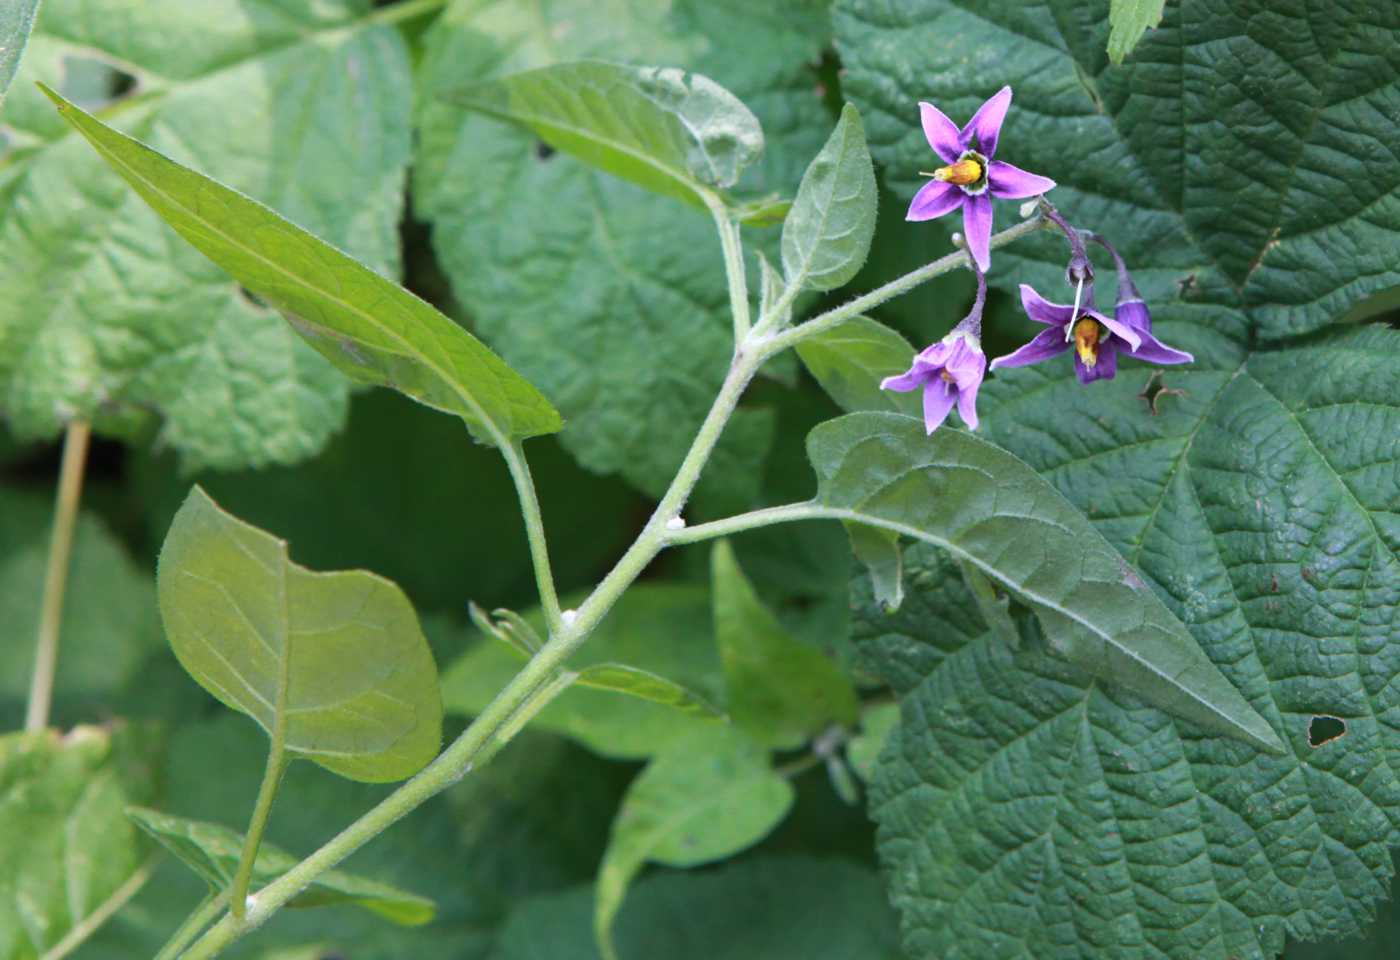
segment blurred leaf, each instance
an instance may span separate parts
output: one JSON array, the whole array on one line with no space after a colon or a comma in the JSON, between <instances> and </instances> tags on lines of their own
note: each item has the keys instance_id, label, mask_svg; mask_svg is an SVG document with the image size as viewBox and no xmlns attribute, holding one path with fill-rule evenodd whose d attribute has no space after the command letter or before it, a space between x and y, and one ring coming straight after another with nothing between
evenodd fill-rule
<instances>
[{"instance_id":1,"label":"blurred leaf","mask_svg":"<svg viewBox=\"0 0 1400 960\"><path fill-rule=\"evenodd\" d=\"M243 835L219 824L177 817L141 807L128 807L126 813L131 819L208 883L212 891L219 892L230 888L238 866L244 839ZM315 907L343 903L353 904L401 925L417 926L430 922L436 913L433 901L380 882L331 869L319 875L310 886L288 903L288 907ZM259 848L252 875L253 889L269 883L296 865L300 860L271 843L262 843Z\"/></svg>"},{"instance_id":2,"label":"blurred leaf","mask_svg":"<svg viewBox=\"0 0 1400 960\"><path fill-rule=\"evenodd\" d=\"M640 880L630 893L628 906L617 919L615 936L622 958L662 956L675 960L899 960L896 917L884 898L877 872L842 860L805 857L763 857L725 865L708 872L658 874ZM512 913L493 960L598 960L600 955L587 930L594 892L588 888L523 900Z\"/></svg>"},{"instance_id":3,"label":"blurred leaf","mask_svg":"<svg viewBox=\"0 0 1400 960\"><path fill-rule=\"evenodd\" d=\"M31 31L40 0L9 0L4 9L0 9L0 106L3 106L5 95L17 70Z\"/></svg>"},{"instance_id":4,"label":"blurred leaf","mask_svg":"<svg viewBox=\"0 0 1400 960\"><path fill-rule=\"evenodd\" d=\"M122 812L128 803L154 799L157 741L148 730L128 726L114 730L80 725L63 735L51 730L0 736L0 863L4 863L4 896L0 896L0 958L7 960L37 960L105 902L139 870L148 850Z\"/></svg>"},{"instance_id":5,"label":"blurred leaf","mask_svg":"<svg viewBox=\"0 0 1400 960\"><path fill-rule=\"evenodd\" d=\"M795 351L809 371L826 392L846 411L890 411L916 416L921 413L921 391L903 393L879 389L883 378L908 371L916 351L901 334L867 317L858 316L799 342Z\"/></svg>"},{"instance_id":6,"label":"blurred leaf","mask_svg":"<svg viewBox=\"0 0 1400 960\"><path fill-rule=\"evenodd\" d=\"M723 675L711 628L709 591L699 586L643 582L626 591L571 662L571 667L585 673L592 666L623 663L675 682L708 703L723 704ZM605 689L592 689L576 684L562 693L531 722L531 728L559 732L608 757L646 758L686 735L707 729L708 710L697 716ZM442 683L444 703L450 712L473 714L480 712L519 670L522 663L516 654L495 641L476 644L444 671ZM537 630L544 630L544 621L538 609L524 615ZM430 633L443 633L453 629L444 623L429 622Z\"/></svg>"},{"instance_id":7,"label":"blurred leaf","mask_svg":"<svg viewBox=\"0 0 1400 960\"><path fill-rule=\"evenodd\" d=\"M1148 28L1157 26L1162 18L1166 0L1110 0L1109 9L1110 32L1107 43L1108 57L1116 64L1121 64L1128 53L1132 51Z\"/></svg>"},{"instance_id":8,"label":"blurred leaf","mask_svg":"<svg viewBox=\"0 0 1400 960\"><path fill-rule=\"evenodd\" d=\"M842 287L858 273L868 254L875 227L877 202L874 173L858 109L847 103L831 136L803 175L793 206L785 221L782 238L782 264L787 283L822 291Z\"/></svg>"},{"instance_id":9,"label":"blurred leaf","mask_svg":"<svg viewBox=\"0 0 1400 960\"><path fill-rule=\"evenodd\" d=\"M943 430L928 438L920 420L893 414L857 413L818 426L808 438L809 453L819 480L819 501L852 522L865 522L934 544L975 565L1033 607L1053 651L1085 669L1211 731L1237 738L1275 754L1284 751L1279 736L1210 660L1181 623L1076 509L1025 464L990 444L959 431Z\"/></svg>"},{"instance_id":10,"label":"blurred leaf","mask_svg":"<svg viewBox=\"0 0 1400 960\"><path fill-rule=\"evenodd\" d=\"M443 95L476 111L526 126L552 146L568 152L605 171L658 193L704 207L706 193L712 189L732 187L742 171L763 151L763 134L757 119L738 99L708 77L665 66L633 67L587 59L521 72Z\"/></svg>"},{"instance_id":11,"label":"blurred leaf","mask_svg":"<svg viewBox=\"0 0 1400 960\"><path fill-rule=\"evenodd\" d=\"M862 712L860 732L850 739L847 750L847 757L852 768L867 784L872 778L877 760L886 741L899 721L899 705L894 703L886 703L869 707Z\"/></svg>"},{"instance_id":12,"label":"blurred leaf","mask_svg":"<svg viewBox=\"0 0 1400 960\"><path fill-rule=\"evenodd\" d=\"M286 543L225 513L196 486L174 520L162 551L158 579L160 606L170 643L185 669L218 700L253 717L271 736L283 735L286 749L349 778L375 782L399 780L416 772L436 755L442 740L441 705L436 668L412 608L398 587L365 571L313 572L289 562Z\"/></svg>"},{"instance_id":13,"label":"blurred leaf","mask_svg":"<svg viewBox=\"0 0 1400 960\"><path fill-rule=\"evenodd\" d=\"M392 387L429 406L460 416L477 439L497 446L562 429L562 420L544 397L476 339L424 301L263 206L113 130L45 88L63 115L180 235L243 283L286 313L288 322L338 369L357 382Z\"/></svg>"},{"instance_id":14,"label":"blurred leaf","mask_svg":"<svg viewBox=\"0 0 1400 960\"><path fill-rule=\"evenodd\" d=\"M194 467L296 462L317 451L343 422L348 384L274 313L250 298L223 272L179 240L54 111L32 82L40 79L174 158L264 202L387 275L398 271L398 231L411 139L406 104L412 96L408 49L395 29L372 19L369 0L282 0L276 4L226 0L104 0L98 13L88 0L45 0L5 111L5 136L0 144L0 291L0 397L17 435L24 439L53 437L73 415L97 418L98 428L119 436L144 436L158 423L158 438ZM105 89L93 100L73 82L96 64ZM130 88L115 101L109 91L120 82Z\"/></svg>"},{"instance_id":15,"label":"blurred leaf","mask_svg":"<svg viewBox=\"0 0 1400 960\"><path fill-rule=\"evenodd\" d=\"M722 718L724 714L698 694L673 680L625 664L602 663L583 668L578 672L577 685L621 694L665 706L691 716L714 719Z\"/></svg>"},{"instance_id":16,"label":"blurred leaf","mask_svg":"<svg viewBox=\"0 0 1400 960\"><path fill-rule=\"evenodd\" d=\"M774 194L767 197L744 202L734 208L734 217L745 226L766 227L779 225L784 221L792 206L792 201Z\"/></svg>"},{"instance_id":17,"label":"blurred leaf","mask_svg":"<svg viewBox=\"0 0 1400 960\"><path fill-rule=\"evenodd\" d=\"M608 848L598 872L593 930L603 956L616 960L610 930L632 879L648 859L669 866L690 867L726 857L761 840L786 814L794 796L790 783L772 771L766 751L737 729L718 727L676 742L655 758L630 786L614 821Z\"/></svg>"},{"instance_id":18,"label":"blurred leaf","mask_svg":"<svg viewBox=\"0 0 1400 960\"><path fill-rule=\"evenodd\" d=\"M797 747L831 723L853 724L859 713L854 688L835 663L815 650L793 639L760 600L741 570L727 541L716 542L712 552L715 630L724 669L729 710L735 724L766 745L783 748Z\"/></svg>"}]
</instances>

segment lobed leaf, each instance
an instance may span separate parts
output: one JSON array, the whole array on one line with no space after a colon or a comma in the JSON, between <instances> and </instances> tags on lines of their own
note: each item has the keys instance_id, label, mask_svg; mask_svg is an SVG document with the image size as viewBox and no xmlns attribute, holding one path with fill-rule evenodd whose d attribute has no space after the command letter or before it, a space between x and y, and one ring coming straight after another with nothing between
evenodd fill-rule
<instances>
[{"instance_id":1,"label":"lobed leaf","mask_svg":"<svg viewBox=\"0 0 1400 960\"><path fill-rule=\"evenodd\" d=\"M272 736L282 736L287 750L352 779L374 782L398 780L414 774L435 756L441 744L442 709L436 668L412 607L395 584L364 571L313 572L290 562L286 543L227 514L195 486L173 521L161 552L157 577L160 608L172 649L190 675L221 702L252 717Z\"/></svg>"},{"instance_id":2,"label":"lobed leaf","mask_svg":"<svg viewBox=\"0 0 1400 960\"><path fill-rule=\"evenodd\" d=\"M427 405L460 416L479 440L501 446L522 438L555 432L563 426L558 414L538 391L471 335L427 303L255 201L169 159L113 129L45 88L63 116L178 233L232 276L284 312L293 328L352 380L394 388Z\"/></svg>"}]
</instances>

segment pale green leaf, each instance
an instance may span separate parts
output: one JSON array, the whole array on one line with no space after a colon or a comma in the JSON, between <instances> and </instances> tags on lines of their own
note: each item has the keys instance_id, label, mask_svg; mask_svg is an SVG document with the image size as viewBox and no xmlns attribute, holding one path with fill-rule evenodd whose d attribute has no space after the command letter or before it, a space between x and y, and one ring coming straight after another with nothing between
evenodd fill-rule
<instances>
[{"instance_id":1,"label":"pale green leaf","mask_svg":"<svg viewBox=\"0 0 1400 960\"><path fill-rule=\"evenodd\" d=\"M653 191L702 206L714 189L734 186L741 172L763 151L763 134L757 119L738 99L708 77L669 67L633 67L598 61L578 61L522 72L446 94L450 99L471 109L527 127L546 142L608 172Z\"/></svg>"},{"instance_id":2,"label":"pale green leaf","mask_svg":"<svg viewBox=\"0 0 1400 960\"><path fill-rule=\"evenodd\" d=\"M468 607L470 619L478 630L497 639L525 659L529 659L543 646L543 642L530 624L513 611L502 608L497 609L490 616L473 601Z\"/></svg>"},{"instance_id":3,"label":"pale green leaf","mask_svg":"<svg viewBox=\"0 0 1400 960\"><path fill-rule=\"evenodd\" d=\"M441 743L441 705L436 668L411 606L396 585L365 571L313 572L290 562L286 543L225 513L196 486L176 516L162 548L158 573L159 602L169 641L182 665L204 688L227 705L250 715L272 736L281 731L287 750L352 779L376 782L401 779L416 772L436 755Z\"/></svg>"},{"instance_id":4,"label":"pale green leaf","mask_svg":"<svg viewBox=\"0 0 1400 960\"><path fill-rule=\"evenodd\" d=\"M785 221L782 238L782 264L788 283L817 290L830 290L844 285L857 273L867 257L876 222L877 194L873 168L859 111L848 102L831 136L805 172L793 205Z\"/></svg>"},{"instance_id":5,"label":"pale green leaf","mask_svg":"<svg viewBox=\"0 0 1400 960\"><path fill-rule=\"evenodd\" d=\"M880 383L884 378L903 373L909 369L916 351L901 334L868 317L858 316L798 342L795 351L811 374L836 403L848 412L867 411L891 411L919 416L922 400L920 391L904 392L881 390Z\"/></svg>"},{"instance_id":6,"label":"pale green leaf","mask_svg":"<svg viewBox=\"0 0 1400 960\"><path fill-rule=\"evenodd\" d=\"M64 734L49 730L0 736L0 890L0 957L4 960L39 960L77 924L86 919L136 874L147 854L138 833L122 814L127 803L149 801L155 785L155 742L148 731L130 727L113 730L82 725Z\"/></svg>"},{"instance_id":7,"label":"pale green leaf","mask_svg":"<svg viewBox=\"0 0 1400 960\"><path fill-rule=\"evenodd\" d=\"M1155 27L1161 22L1166 0L1110 0L1109 9L1110 32L1107 43L1108 56L1115 63L1122 63L1127 54L1132 51L1148 28Z\"/></svg>"},{"instance_id":8,"label":"pale green leaf","mask_svg":"<svg viewBox=\"0 0 1400 960\"><path fill-rule=\"evenodd\" d=\"M885 744L898 722L900 710L898 705L893 703L883 703L868 708L862 712L860 732L850 739L847 749L847 758L851 766L864 782L870 782L874 774L876 762Z\"/></svg>"},{"instance_id":9,"label":"pale green leaf","mask_svg":"<svg viewBox=\"0 0 1400 960\"><path fill-rule=\"evenodd\" d=\"M852 550L856 558L867 570L877 600L887 611L897 610L903 602L902 553L897 532L856 523L843 523L849 537Z\"/></svg>"},{"instance_id":10,"label":"pale green leaf","mask_svg":"<svg viewBox=\"0 0 1400 960\"><path fill-rule=\"evenodd\" d=\"M424 301L254 201L167 158L97 120L48 90L62 114L178 233L239 281L285 312L292 327L353 381L392 387L425 404L461 417L479 440L502 446L519 439L558 431L563 423L544 397L475 338Z\"/></svg>"},{"instance_id":11,"label":"pale green leaf","mask_svg":"<svg viewBox=\"0 0 1400 960\"><path fill-rule=\"evenodd\" d=\"M733 215L739 222L747 226L762 227L776 226L783 222L791 208L792 201L775 195L741 203L733 208Z\"/></svg>"},{"instance_id":12,"label":"pale green leaf","mask_svg":"<svg viewBox=\"0 0 1400 960\"><path fill-rule=\"evenodd\" d=\"M613 663L599 663L580 670L575 681L577 685L620 694L659 704L692 716L714 719L723 717L723 713L697 693L670 679L629 665Z\"/></svg>"},{"instance_id":13,"label":"pale green leaf","mask_svg":"<svg viewBox=\"0 0 1400 960\"><path fill-rule=\"evenodd\" d=\"M724 669L729 711L734 721L758 741L776 747L796 747L831 724L854 724L858 711L854 687L839 667L822 653L794 639L760 600L739 566L727 541L718 541L712 550L712 570L715 630Z\"/></svg>"},{"instance_id":14,"label":"pale green leaf","mask_svg":"<svg viewBox=\"0 0 1400 960\"><path fill-rule=\"evenodd\" d=\"M741 731L718 726L702 734L678 741L652 760L630 787L615 818L607 851L600 867L595 891L594 934L605 957L616 960L611 938L611 926L634 876L648 860L674 867L689 867L721 859L754 844L768 834L786 814L794 797L791 785L771 769L766 751Z\"/></svg>"},{"instance_id":15,"label":"pale green leaf","mask_svg":"<svg viewBox=\"0 0 1400 960\"><path fill-rule=\"evenodd\" d=\"M843 519L877 526L941 547L978 568L1031 606L1045 629L1050 648L1108 682L1122 685L1166 710L1214 732L1235 737L1274 753L1284 750L1276 732L1207 657L1190 633L1092 525L1048 483L1015 457L962 431L942 430L928 437L920 420L893 414L857 413L820 425L808 437L809 454L819 479L818 502L839 511Z\"/></svg>"},{"instance_id":16,"label":"pale green leaf","mask_svg":"<svg viewBox=\"0 0 1400 960\"><path fill-rule=\"evenodd\" d=\"M231 886L241 857L244 835L219 824L182 818L141 807L128 807L125 814L209 884L212 891L223 891ZM320 873L309 887L287 903L288 907L313 907L344 903L354 904L401 925L415 926L431 922L436 911L433 901L377 881L335 870ZM296 865L300 860L271 843L260 844L252 875L253 889L272 881Z\"/></svg>"},{"instance_id":17,"label":"pale green leaf","mask_svg":"<svg viewBox=\"0 0 1400 960\"><path fill-rule=\"evenodd\" d=\"M0 10L0 107L4 104L5 95L17 70L31 31L40 0L8 0L4 8Z\"/></svg>"},{"instance_id":18,"label":"pale green leaf","mask_svg":"<svg viewBox=\"0 0 1400 960\"><path fill-rule=\"evenodd\" d=\"M570 663L585 676L592 667L624 663L686 691L683 699L675 688L652 688L662 698L661 703L622 694L611 688L574 684L563 692L531 721L531 727L561 733L604 755L625 758L646 758L681 737L706 730L713 713L698 704L724 704L723 674L711 627L710 592L702 587L676 584L642 583L624 594ZM520 655L495 641L476 644L444 671L442 685L445 706L453 713L479 714L521 667ZM535 631L545 629L543 614L535 610L526 613L525 620ZM456 631L442 622L428 624L434 634ZM665 702L679 699L692 708L684 712Z\"/></svg>"}]
</instances>

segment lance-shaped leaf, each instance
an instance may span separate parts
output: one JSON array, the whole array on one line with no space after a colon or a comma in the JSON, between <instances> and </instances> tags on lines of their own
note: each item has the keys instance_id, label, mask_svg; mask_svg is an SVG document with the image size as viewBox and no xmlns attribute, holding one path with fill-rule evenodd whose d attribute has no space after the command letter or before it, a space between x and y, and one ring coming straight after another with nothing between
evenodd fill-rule
<instances>
[{"instance_id":1,"label":"lance-shaped leaf","mask_svg":"<svg viewBox=\"0 0 1400 960\"><path fill-rule=\"evenodd\" d=\"M578 61L513 74L448 94L450 100L474 110L525 126L548 143L614 175L661 194L699 205L713 189L734 186L744 168L763 151L763 133L756 118L735 96L705 76L676 68L634 67L595 61Z\"/></svg>"},{"instance_id":2,"label":"lance-shaped leaf","mask_svg":"<svg viewBox=\"0 0 1400 960\"><path fill-rule=\"evenodd\" d=\"M880 390L880 383L884 378L906 372L916 351L900 333L868 317L856 316L842 323L800 341L795 348L797 354L815 379L840 407L849 412L868 411L892 411L917 416L921 408L921 393Z\"/></svg>"},{"instance_id":3,"label":"lance-shaped leaf","mask_svg":"<svg viewBox=\"0 0 1400 960\"><path fill-rule=\"evenodd\" d=\"M222 825L178 817L143 807L127 807L127 816L187 865L216 891L228 889L237 870L244 839L243 835ZM432 900L377 881L335 870L320 873L306 889L288 903L289 907L313 907L345 903L354 904L404 926L416 926L430 922L437 911ZM252 875L254 887L271 882L297 864L300 859L265 840L259 848Z\"/></svg>"},{"instance_id":4,"label":"lance-shaped leaf","mask_svg":"<svg viewBox=\"0 0 1400 960\"><path fill-rule=\"evenodd\" d=\"M874 231L877 209L877 190L860 114L854 106L847 103L830 138L807 169L782 231L782 266L789 283L826 291L843 285L855 276L865 261Z\"/></svg>"},{"instance_id":5,"label":"lance-shaped leaf","mask_svg":"<svg viewBox=\"0 0 1400 960\"><path fill-rule=\"evenodd\" d=\"M427 303L259 203L168 158L107 126L46 88L64 118L97 149L101 156L184 238L241 283L287 314L290 324L331 363L355 381L392 387L427 405L460 416L479 440L497 445L559 430L563 423L549 402L528 382L471 335Z\"/></svg>"},{"instance_id":6,"label":"lance-shaped leaf","mask_svg":"<svg viewBox=\"0 0 1400 960\"><path fill-rule=\"evenodd\" d=\"M432 759L440 746L442 710L435 664L410 603L395 584L365 571L313 572L290 562L286 543L225 513L197 486L177 513L162 549L158 572L159 603L170 644L185 669L218 700L253 717L271 736L281 730L286 750L353 779L373 782L399 780L412 774Z\"/></svg>"},{"instance_id":7,"label":"lance-shaped leaf","mask_svg":"<svg viewBox=\"0 0 1400 960\"><path fill-rule=\"evenodd\" d=\"M656 757L630 786L614 821L609 846L598 871L593 930L606 960L618 960L611 939L612 922L636 873L648 860L674 867L689 867L720 859L752 845L768 834L786 814L793 800L793 787L771 768L767 752L740 730L722 726L678 742Z\"/></svg>"},{"instance_id":8,"label":"lance-shaped leaf","mask_svg":"<svg viewBox=\"0 0 1400 960\"><path fill-rule=\"evenodd\" d=\"M698 693L672 680L639 668L617 663L599 663L579 671L574 682L578 685L617 693L670 707L684 713L704 719L720 719L724 714Z\"/></svg>"},{"instance_id":9,"label":"lance-shaped leaf","mask_svg":"<svg viewBox=\"0 0 1400 960\"><path fill-rule=\"evenodd\" d=\"M761 742L779 748L796 747L831 723L853 724L859 714L854 686L835 663L818 651L793 638L768 608L764 606L738 564L728 541L719 541L712 551L715 632L724 668L729 709L735 723Z\"/></svg>"},{"instance_id":10,"label":"lance-shaped leaf","mask_svg":"<svg viewBox=\"0 0 1400 960\"><path fill-rule=\"evenodd\" d=\"M3 103L5 95L15 74L28 39L40 0L8 0L0 11L0 107Z\"/></svg>"},{"instance_id":11,"label":"lance-shaped leaf","mask_svg":"<svg viewBox=\"0 0 1400 960\"><path fill-rule=\"evenodd\" d=\"M1051 648L1103 680L1121 685L1174 715L1272 752L1284 751L1277 734L1205 654L1187 630L1077 509L1025 464L999 448L959 431L943 430L927 438L920 420L895 414L863 413L845 416L816 427L808 438L808 451L819 480L818 500L842 519L865 523L937 545L977 568L1030 605L1039 617Z\"/></svg>"}]
</instances>

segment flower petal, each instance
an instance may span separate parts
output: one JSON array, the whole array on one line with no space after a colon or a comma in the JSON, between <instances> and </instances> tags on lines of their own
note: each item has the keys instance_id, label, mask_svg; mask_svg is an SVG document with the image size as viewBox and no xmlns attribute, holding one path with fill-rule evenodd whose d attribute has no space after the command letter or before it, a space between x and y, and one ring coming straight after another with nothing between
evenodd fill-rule
<instances>
[{"instance_id":1,"label":"flower petal","mask_svg":"<svg viewBox=\"0 0 1400 960\"><path fill-rule=\"evenodd\" d=\"M936 378L926 386L923 396L923 410L927 435L931 434L943 423L954 404L957 395L951 384Z\"/></svg>"},{"instance_id":2,"label":"flower petal","mask_svg":"<svg viewBox=\"0 0 1400 960\"><path fill-rule=\"evenodd\" d=\"M1113 379L1116 373L1117 348L1112 341L1106 341L1099 344L1096 366L1091 368L1087 367L1076 353L1074 357L1074 362L1076 373L1081 384L1087 384L1100 379Z\"/></svg>"},{"instance_id":3,"label":"flower petal","mask_svg":"<svg viewBox=\"0 0 1400 960\"><path fill-rule=\"evenodd\" d=\"M960 416L969 429L976 430L979 422L976 410L976 397L982 381L980 376L968 386L962 387L959 391L957 405Z\"/></svg>"},{"instance_id":4,"label":"flower petal","mask_svg":"<svg viewBox=\"0 0 1400 960\"><path fill-rule=\"evenodd\" d=\"M1006 162L993 160L988 167L988 176L990 191L996 197L1007 199L1017 199L1035 196L1045 193L1056 186L1056 182L1049 178L1034 174Z\"/></svg>"},{"instance_id":5,"label":"flower petal","mask_svg":"<svg viewBox=\"0 0 1400 960\"><path fill-rule=\"evenodd\" d=\"M1105 315L1094 309L1082 311L1097 320L1113 334L1127 342L1131 350L1135 350L1141 345L1141 338L1139 332L1126 324Z\"/></svg>"},{"instance_id":6,"label":"flower petal","mask_svg":"<svg viewBox=\"0 0 1400 960\"><path fill-rule=\"evenodd\" d=\"M972 137L976 136L976 149L990 159L995 153L1000 130L1012 98L1012 91L1009 85L1002 88L981 106L961 132L961 143L970 149L973 145Z\"/></svg>"},{"instance_id":7,"label":"flower petal","mask_svg":"<svg viewBox=\"0 0 1400 960\"><path fill-rule=\"evenodd\" d=\"M958 337L945 364L946 372L952 376L959 388L964 390L981 382L985 374L986 364L985 354L978 348L971 347L964 338Z\"/></svg>"},{"instance_id":8,"label":"flower petal","mask_svg":"<svg viewBox=\"0 0 1400 960\"><path fill-rule=\"evenodd\" d=\"M1132 358L1160 364L1177 364L1193 362L1194 358L1190 353L1172 348L1162 343L1150 332L1140 331L1141 345L1130 353Z\"/></svg>"},{"instance_id":9,"label":"flower petal","mask_svg":"<svg viewBox=\"0 0 1400 960\"><path fill-rule=\"evenodd\" d=\"M990 368L1024 366L1040 362L1053 357L1070 349L1070 343L1065 340L1062 330L1058 328L1052 328L1039 333L1030 341L1012 353L991 360Z\"/></svg>"},{"instance_id":10,"label":"flower petal","mask_svg":"<svg viewBox=\"0 0 1400 960\"><path fill-rule=\"evenodd\" d=\"M924 221L937 218L960 207L967 196L964 192L953 184L937 181L930 181L917 192L912 201L906 216L907 221Z\"/></svg>"},{"instance_id":11,"label":"flower petal","mask_svg":"<svg viewBox=\"0 0 1400 960\"><path fill-rule=\"evenodd\" d=\"M916 367L905 373L885 378L880 382L880 389L901 392L909 392L927 383L929 379L929 375Z\"/></svg>"},{"instance_id":12,"label":"flower petal","mask_svg":"<svg viewBox=\"0 0 1400 960\"><path fill-rule=\"evenodd\" d=\"M980 195L967 195L963 208L965 240L974 261L984 274L990 267L990 248L989 244L992 228L993 212L990 198L984 193Z\"/></svg>"},{"instance_id":13,"label":"flower petal","mask_svg":"<svg viewBox=\"0 0 1400 960\"><path fill-rule=\"evenodd\" d=\"M1029 318L1035 322L1062 327L1067 326L1073 317L1073 306L1056 304L1046 301L1029 285L1024 283L1019 286L1023 308Z\"/></svg>"},{"instance_id":14,"label":"flower petal","mask_svg":"<svg viewBox=\"0 0 1400 960\"><path fill-rule=\"evenodd\" d=\"M920 102L921 120L926 139L933 150L946 163L951 164L957 161L963 150L960 134L957 126L935 106L926 102Z\"/></svg>"}]
</instances>

